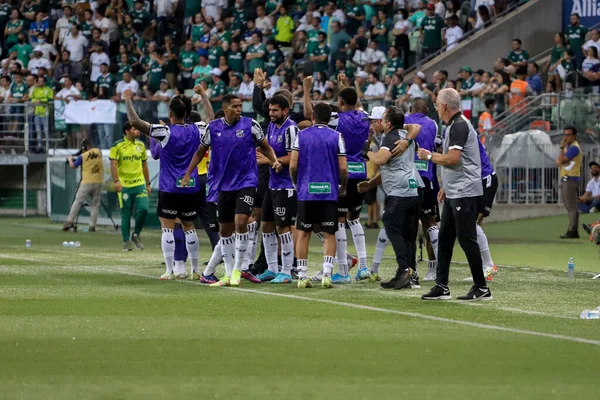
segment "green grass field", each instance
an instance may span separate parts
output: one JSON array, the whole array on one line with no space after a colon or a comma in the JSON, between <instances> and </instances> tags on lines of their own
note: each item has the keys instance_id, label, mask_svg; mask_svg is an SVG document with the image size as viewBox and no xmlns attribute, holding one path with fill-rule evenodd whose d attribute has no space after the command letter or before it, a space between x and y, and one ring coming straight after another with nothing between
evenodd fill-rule
<instances>
[{"instance_id":1,"label":"green grass field","mask_svg":"<svg viewBox=\"0 0 600 400\"><path fill-rule=\"evenodd\" d=\"M440 397L446 400L480 397L487 399L593 399L600 391L600 320L579 320L581 310L600 306L600 280L592 280L590 272L600 272L599 250L584 238L576 241L559 241L567 220L565 216L490 225L486 228L494 259L501 267L491 286L494 301L467 305L457 302L424 302L418 297L432 286L423 282L420 290L385 291L374 283L360 282L327 290L317 287L301 291L294 286L256 285L244 281L241 288L211 288L188 282L163 282L156 279L163 271L158 231L146 231L142 235L147 250L122 254L119 233L65 233L45 219L3 219L0 231L3 239L0 260L0 399L146 399L150 398L251 399L383 399ZM471 285L461 280L468 275L462 251L457 247L451 278L452 297L466 293ZM390 246L381 272L387 279L395 269ZM311 271L321 261L318 238L312 241ZM567 281L566 263L569 257L576 259L576 279ZM366 233L371 257L377 233L371 229ZM82 248L62 248L63 240L80 240ZM204 240L201 247L201 260L208 260L210 248ZM32 239L32 248L25 249L25 239Z\"/></svg>"}]
</instances>

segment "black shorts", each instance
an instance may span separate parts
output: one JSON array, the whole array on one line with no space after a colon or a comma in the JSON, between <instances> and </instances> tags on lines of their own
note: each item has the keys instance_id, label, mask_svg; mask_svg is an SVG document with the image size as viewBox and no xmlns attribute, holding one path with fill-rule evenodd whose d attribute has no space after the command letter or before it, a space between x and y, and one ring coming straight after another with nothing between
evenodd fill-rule
<instances>
[{"instance_id":1,"label":"black shorts","mask_svg":"<svg viewBox=\"0 0 600 400\"><path fill-rule=\"evenodd\" d=\"M171 193L159 191L158 200L157 214L160 218L169 219L174 219L178 218L183 221L194 221L197 217L197 205L200 200L198 192L194 193Z\"/></svg>"},{"instance_id":2,"label":"black shorts","mask_svg":"<svg viewBox=\"0 0 600 400\"><path fill-rule=\"evenodd\" d=\"M262 206L262 220L265 222L275 222L276 226L282 227L295 225L297 209L297 195L295 190L291 189L269 189L265 195Z\"/></svg>"},{"instance_id":3,"label":"black shorts","mask_svg":"<svg viewBox=\"0 0 600 400\"><path fill-rule=\"evenodd\" d=\"M423 192L423 197L422 202L420 206L420 218L427 218L434 217L439 222L439 209L437 197L438 193L434 188L433 184L427 177L422 177L425 187L421 189Z\"/></svg>"},{"instance_id":4,"label":"black shorts","mask_svg":"<svg viewBox=\"0 0 600 400\"><path fill-rule=\"evenodd\" d=\"M346 193L346 197L340 197L338 201L338 206L337 210L338 214L338 217L346 217L348 213L350 214L349 219L352 220L356 219L360 214L362 208L363 200L363 194L359 193L357 186L359 185L357 184L365 180L359 179L349 179L347 184Z\"/></svg>"},{"instance_id":5,"label":"black shorts","mask_svg":"<svg viewBox=\"0 0 600 400\"><path fill-rule=\"evenodd\" d=\"M297 222L297 229L304 231L313 231L313 225L317 225L320 231L333 234L337 231L338 219L337 214L338 202L334 201L298 201L297 205L298 209Z\"/></svg>"},{"instance_id":6,"label":"black shorts","mask_svg":"<svg viewBox=\"0 0 600 400\"><path fill-rule=\"evenodd\" d=\"M269 189L270 173L270 165L260 165L258 168L258 185L256 189L255 199L254 203L254 207L260 208L263 205L264 199Z\"/></svg>"},{"instance_id":7,"label":"black shorts","mask_svg":"<svg viewBox=\"0 0 600 400\"><path fill-rule=\"evenodd\" d=\"M208 218L207 222L211 231L214 232L219 232L219 227L217 217L217 203L208 202L206 203L207 207L207 210Z\"/></svg>"},{"instance_id":8,"label":"black shorts","mask_svg":"<svg viewBox=\"0 0 600 400\"><path fill-rule=\"evenodd\" d=\"M483 214L484 217L488 217L490 215L493 204L494 199L498 188L498 178L495 173L483 179L482 180L483 190L483 194L480 198L478 210L478 214Z\"/></svg>"},{"instance_id":9,"label":"black shorts","mask_svg":"<svg viewBox=\"0 0 600 400\"><path fill-rule=\"evenodd\" d=\"M377 187L372 189L371 189L363 194L365 203L369 205L374 204L376 201L377 203Z\"/></svg>"},{"instance_id":10,"label":"black shorts","mask_svg":"<svg viewBox=\"0 0 600 400\"><path fill-rule=\"evenodd\" d=\"M226 223L233 222L236 214L241 214L250 216L252 209L254 205L256 189L254 188L244 188L236 191L223 191L219 192L217 207L217 219L219 223Z\"/></svg>"}]
</instances>

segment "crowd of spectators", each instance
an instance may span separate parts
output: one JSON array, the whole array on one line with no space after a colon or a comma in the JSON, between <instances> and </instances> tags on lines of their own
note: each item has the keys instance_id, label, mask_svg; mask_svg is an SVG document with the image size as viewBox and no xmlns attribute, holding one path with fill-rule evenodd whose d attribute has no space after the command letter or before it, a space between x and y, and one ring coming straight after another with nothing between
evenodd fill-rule
<instances>
[{"instance_id":1,"label":"crowd of spectators","mask_svg":"<svg viewBox=\"0 0 600 400\"><path fill-rule=\"evenodd\" d=\"M167 103L174 94L189 92L196 85L203 85L216 111L224 94L236 93L244 100L244 113L252 115L253 74L257 67L266 72L264 87L267 97L280 88L289 89L298 101L303 97L303 77L313 75L314 83L310 96L313 101L336 100L338 74L346 74L366 107L392 103L406 106L413 98L424 97L433 103L439 89L454 86L462 93L464 109L475 119L487 113L492 120L519 100L513 89L519 88L524 96L550 89L559 91L579 65L583 77L593 84L598 81L597 32L591 34L594 46L584 40L587 31L576 26L563 36L557 33L557 44L549 66L531 63L519 40L514 40L512 51L484 70L465 66L456 76L440 70L429 77L418 71L410 81L404 81L404 70L443 49L452 50L468 30L486 28L494 16L517 0L349 0L301 2L276 0L99 0L0 0L0 28L1 58L0 101L13 104L33 102L26 113L15 108L11 114L29 114L2 122L2 131L18 131L25 118L29 118L34 147L43 148L43 139L57 127L50 127L46 106L53 98L68 101L79 99L111 99L118 102L118 123L125 117L121 94L128 88L135 92L139 111L147 119L155 121L167 118ZM86 135L103 148L108 148L118 132L118 125L105 124L90 128L67 126L66 147L76 147ZM196 97L193 104L202 112L201 98ZM546 89L541 76L549 75ZM581 43L574 43L577 32L581 37Z\"/></svg>"}]
</instances>

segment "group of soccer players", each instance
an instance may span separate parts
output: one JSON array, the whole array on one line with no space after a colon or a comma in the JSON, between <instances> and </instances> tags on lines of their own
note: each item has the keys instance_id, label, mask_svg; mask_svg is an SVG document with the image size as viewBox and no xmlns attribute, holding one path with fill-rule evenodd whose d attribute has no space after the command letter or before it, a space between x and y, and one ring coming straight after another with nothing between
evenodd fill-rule
<instances>
[{"instance_id":1,"label":"group of soccer players","mask_svg":"<svg viewBox=\"0 0 600 400\"><path fill-rule=\"evenodd\" d=\"M192 112L190 99L182 95L174 97L169 104L169 123L153 125L141 120L135 112L130 91L124 94L129 120L133 127L155 140L160 166L158 210L162 231L161 243L166 269L161 280L183 279L188 277L180 255L175 261L177 243L190 259L192 279L214 286L239 286L242 278L252 282L290 283L297 277L299 288L311 287L313 281L320 281L323 287L330 288L334 283L351 283L349 270L358 262L355 280L381 281L378 269L388 239L383 228L379 234L372 266L369 271L364 231L359 219L363 198L358 185L366 180L365 143L379 144L383 135L381 120L384 109L375 110L369 115L362 110L355 88L347 87L340 89L337 106L319 103L304 111L309 120L300 123L307 128L299 129L298 118L291 119L292 94L283 89L266 101L269 123L266 135L258 122L242 115L242 100L234 95L223 96L222 107L210 121L203 122ZM415 162L415 166L423 181L420 215L430 258L426 281L435 281L435 263L437 244L437 180L434 163ZM220 238L203 273L198 270L199 246L194 222L198 216L198 203L206 207L207 225L218 231ZM414 138L418 145L430 151L436 151L437 125L427 117L427 104L417 99L405 123L419 124L422 128ZM483 184L487 191L482 200L480 220L489 215L497 183L484 150L481 146ZM312 276L308 275L308 250L312 231L320 238L323 244L322 269ZM258 231L261 224L266 270L257 276L250 271L255 255ZM494 267L483 231L479 226L478 237L485 271L490 280ZM201 187L197 166L210 154L205 188ZM349 226L358 258L348 255L346 230ZM404 287L419 288L416 262L411 268L411 281ZM225 275L219 280L215 275L216 268L222 261L225 267ZM268 174L259 174L259 166L270 169ZM398 148L405 148L407 140L396 142ZM183 241L176 241L177 232L182 233Z\"/></svg>"}]
</instances>

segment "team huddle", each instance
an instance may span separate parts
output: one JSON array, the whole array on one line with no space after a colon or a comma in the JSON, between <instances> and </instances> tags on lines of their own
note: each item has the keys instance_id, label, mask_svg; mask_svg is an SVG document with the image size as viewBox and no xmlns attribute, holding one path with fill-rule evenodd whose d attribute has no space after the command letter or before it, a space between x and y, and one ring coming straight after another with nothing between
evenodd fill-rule
<instances>
[{"instance_id":1,"label":"team huddle","mask_svg":"<svg viewBox=\"0 0 600 400\"><path fill-rule=\"evenodd\" d=\"M444 201L444 191L439 189L434 155L442 141L449 139L438 134L437 124L427 116L427 103L420 98L413 103L411 114L405 117L397 107L375 107L369 115L362 110L355 88L345 87L339 92L337 107L322 103L313 105L302 114L292 112L293 101L290 93L282 89L266 101L264 106L269 122L266 135L258 122L242 115L242 100L233 94L224 96L221 110L204 122L191 109L191 100L183 95L174 97L169 104L169 124L150 124L137 117L129 92L124 93L129 121L134 128L154 139L152 155L160 160L158 210L162 231L161 243L166 269L160 280L191 278L213 286L239 286L242 278L255 283L267 282L285 284L297 279L298 288L307 288L319 280L324 288L351 282L350 270L358 263L355 280L381 281L379 269L387 243L392 242L398 267L395 277L380 286L390 289L418 288L416 243L420 219L427 244L429 262L425 281L436 281L438 252L438 200ZM480 158L477 162L483 197L477 193L477 236L481 257L479 272L472 272L475 284L491 299L484 280L491 280L495 267L480 222L489 215L498 181L478 139ZM364 193L382 187L386 196L383 222L370 269L368 264L364 230L360 218ZM198 217L198 203L204 206L207 231L218 234L211 257L203 273L198 272L199 244L194 222ZM313 231L323 243L323 266L310 277L308 271L309 242ZM261 274L252 274L251 269L257 250L259 224L262 224L262 241L267 268ZM349 255L346 228L351 231L357 257ZM367 160L380 170L373 179L367 180ZM176 250L177 242L191 262L191 275L187 274L181 249ZM219 279L214 274L221 261L225 267L225 275ZM468 141L465 135L465 143L449 147L462 150ZM184 240L175 241L179 230Z\"/></svg>"}]
</instances>

